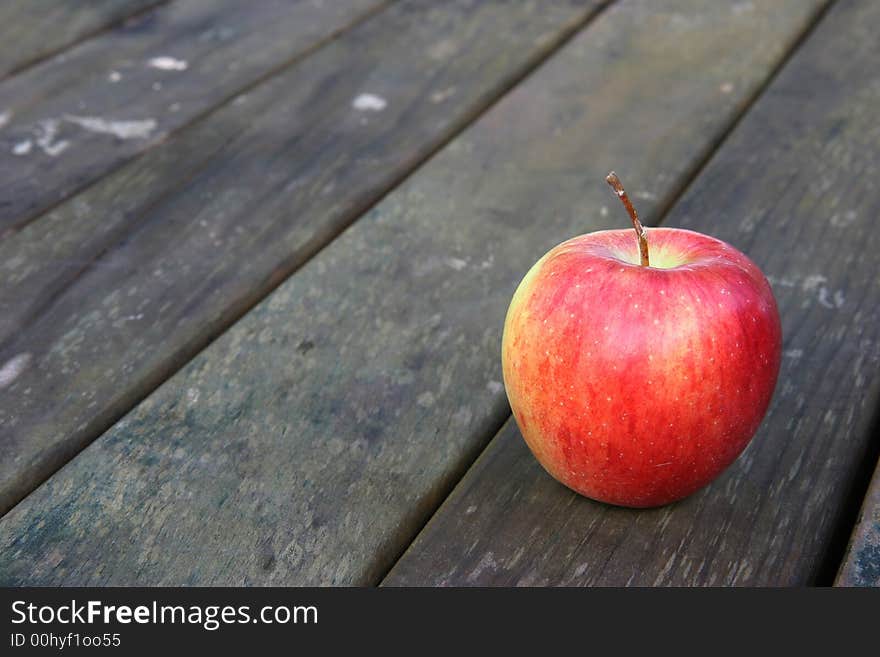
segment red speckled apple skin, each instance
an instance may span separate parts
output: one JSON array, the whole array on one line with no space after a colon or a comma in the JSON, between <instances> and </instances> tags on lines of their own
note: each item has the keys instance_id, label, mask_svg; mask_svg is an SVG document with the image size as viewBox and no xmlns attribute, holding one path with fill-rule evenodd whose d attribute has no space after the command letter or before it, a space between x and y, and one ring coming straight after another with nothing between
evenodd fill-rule
<instances>
[{"instance_id":1,"label":"red speckled apple skin","mask_svg":"<svg viewBox=\"0 0 880 657\"><path fill-rule=\"evenodd\" d=\"M647 230L652 266L642 268L633 230L602 231L573 238L554 248L533 266L516 291L507 314L502 347L504 381L513 414L530 449L545 469L558 481L589 498L628 507L653 507L679 500L709 483L737 458L754 435L769 405L777 380L781 354L781 327L776 303L766 277L745 255L722 241L687 230L660 228Z\"/></svg>"}]
</instances>

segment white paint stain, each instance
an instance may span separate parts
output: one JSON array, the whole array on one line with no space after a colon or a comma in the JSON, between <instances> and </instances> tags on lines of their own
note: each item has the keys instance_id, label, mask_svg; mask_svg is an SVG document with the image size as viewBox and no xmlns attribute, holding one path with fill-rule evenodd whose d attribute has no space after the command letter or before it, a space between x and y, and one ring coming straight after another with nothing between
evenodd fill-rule
<instances>
[{"instance_id":1,"label":"white paint stain","mask_svg":"<svg viewBox=\"0 0 880 657\"><path fill-rule=\"evenodd\" d=\"M831 309L839 308L843 306L845 299L841 290L836 290L832 296L827 287L823 286L819 288L818 299L819 303L824 307Z\"/></svg>"},{"instance_id":2,"label":"white paint stain","mask_svg":"<svg viewBox=\"0 0 880 657\"><path fill-rule=\"evenodd\" d=\"M117 83L122 80L122 74L112 69L108 75L108 81L112 83Z\"/></svg>"},{"instance_id":3,"label":"white paint stain","mask_svg":"<svg viewBox=\"0 0 880 657\"><path fill-rule=\"evenodd\" d=\"M98 117L87 117L67 115L64 119L91 132L112 135L120 139L139 139L148 138L158 125L154 119L118 121L110 120Z\"/></svg>"},{"instance_id":4,"label":"white paint stain","mask_svg":"<svg viewBox=\"0 0 880 657\"><path fill-rule=\"evenodd\" d=\"M784 287L794 287L798 284L793 279L775 277L770 275L766 278L773 286Z\"/></svg>"},{"instance_id":5,"label":"white paint stain","mask_svg":"<svg viewBox=\"0 0 880 657\"><path fill-rule=\"evenodd\" d=\"M796 360L802 357L804 352L802 349L790 349L783 352L783 356Z\"/></svg>"},{"instance_id":6,"label":"white paint stain","mask_svg":"<svg viewBox=\"0 0 880 657\"><path fill-rule=\"evenodd\" d=\"M12 112L8 110L4 110L6 111L0 112L0 128L1 128L8 124L12 117Z\"/></svg>"},{"instance_id":7,"label":"white paint stain","mask_svg":"<svg viewBox=\"0 0 880 657\"><path fill-rule=\"evenodd\" d=\"M185 71L188 67L188 62L184 60L178 59L168 56L159 56L150 59L148 63L149 66L160 70L173 71Z\"/></svg>"},{"instance_id":8,"label":"white paint stain","mask_svg":"<svg viewBox=\"0 0 880 657\"><path fill-rule=\"evenodd\" d=\"M453 269L457 271L463 270L467 265L467 261L459 258L451 257L446 259L446 264Z\"/></svg>"},{"instance_id":9,"label":"white paint stain","mask_svg":"<svg viewBox=\"0 0 880 657\"><path fill-rule=\"evenodd\" d=\"M27 155L32 149L32 141L29 139L23 141L16 144L15 145L12 150L13 154L19 156Z\"/></svg>"},{"instance_id":10,"label":"white paint stain","mask_svg":"<svg viewBox=\"0 0 880 657\"><path fill-rule=\"evenodd\" d=\"M383 98L377 95L369 93L364 93L359 95L353 100L352 105L355 109L362 111L383 111L387 106L387 101Z\"/></svg>"},{"instance_id":11,"label":"white paint stain","mask_svg":"<svg viewBox=\"0 0 880 657\"><path fill-rule=\"evenodd\" d=\"M435 397L433 393L428 391L419 395L417 399L417 404L424 408L429 408L433 406L435 402Z\"/></svg>"},{"instance_id":12,"label":"white paint stain","mask_svg":"<svg viewBox=\"0 0 880 657\"><path fill-rule=\"evenodd\" d=\"M496 380L491 380L487 382L486 387L492 394L497 394L503 391L504 387L502 383Z\"/></svg>"},{"instance_id":13,"label":"white paint stain","mask_svg":"<svg viewBox=\"0 0 880 657\"><path fill-rule=\"evenodd\" d=\"M802 283L802 289L806 292L812 292L828 281L827 277L819 274L814 274L805 277Z\"/></svg>"},{"instance_id":14,"label":"white paint stain","mask_svg":"<svg viewBox=\"0 0 880 657\"><path fill-rule=\"evenodd\" d=\"M8 387L23 373L30 363L33 356L29 353L23 353L15 356L6 362L0 369L0 389Z\"/></svg>"},{"instance_id":15,"label":"white paint stain","mask_svg":"<svg viewBox=\"0 0 880 657\"><path fill-rule=\"evenodd\" d=\"M816 293L819 304L826 308L833 309L841 308L845 302L845 298L842 290L838 290L832 293L829 288L825 285L828 281L827 277L820 274L813 274L804 278L801 286L804 293Z\"/></svg>"},{"instance_id":16,"label":"white paint stain","mask_svg":"<svg viewBox=\"0 0 880 657\"><path fill-rule=\"evenodd\" d=\"M47 119L39 122L36 140L37 146L41 148L43 152L51 157L56 157L62 153L71 144L66 140L55 141L58 134L60 122L56 119Z\"/></svg>"},{"instance_id":17,"label":"white paint stain","mask_svg":"<svg viewBox=\"0 0 880 657\"><path fill-rule=\"evenodd\" d=\"M729 82L725 82L720 85L719 90L724 94L730 94L734 91L734 87L733 83Z\"/></svg>"},{"instance_id":18,"label":"white paint stain","mask_svg":"<svg viewBox=\"0 0 880 657\"><path fill-rule=\"evenodd\" d=\"M837 213L832 216L829 221L830 224L835 227L846 227L852 224L857 220L858 216L856 212L852 210L850 210L841 214Z\"/></svg>"}]
</instances>

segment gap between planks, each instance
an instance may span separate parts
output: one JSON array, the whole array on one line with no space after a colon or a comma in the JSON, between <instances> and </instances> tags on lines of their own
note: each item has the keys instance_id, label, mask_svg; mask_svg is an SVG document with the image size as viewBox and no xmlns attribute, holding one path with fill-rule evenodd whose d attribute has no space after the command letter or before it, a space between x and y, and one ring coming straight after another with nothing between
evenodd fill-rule
<instances>
[{"instance_id":1,"label":"gap between planks","mask_svg":"<svg viewBox=\"0 0 880 657\"><path fill-rule=\"evenodd\" d=\"M172 0L153 0L155 1L118 17L98 26L92 30L84 32L71 40L45 52L36 55L16 65L0 76L0 83L48 60L58 56L71 49L104 33L112 30L130 21L136 20L148 13L154 11Z\"/></svg>"},{"instance_id":2,"label":"gap between planks","mask_svg":"<svg viewBox=\"0 0 880 657\"><path fill-rule=\"evenodd\" d=\"M102 174L82 185L73 187L70 191L54 201L49 203L33 214L5 228L0 227L0 240L8 237L94 186L126 165L140 158L163 143L173 138L182 131L200 122L210 115L222 109L239 97L246 95L264 83L288 69L296 66L315 53L355 28L369 21L386 10L398 0L385 0L374 7L359 14L349 21L328 33L292 57L268 69L244 85L231 92L214 104L206 107L153 142L142 149L118 160ZM123 24L132 18L144 16L152 11L161 10L164 4L144 11L115 25ZM166 5L171 0L163 0Z\"/></svg>"}]
</instances>

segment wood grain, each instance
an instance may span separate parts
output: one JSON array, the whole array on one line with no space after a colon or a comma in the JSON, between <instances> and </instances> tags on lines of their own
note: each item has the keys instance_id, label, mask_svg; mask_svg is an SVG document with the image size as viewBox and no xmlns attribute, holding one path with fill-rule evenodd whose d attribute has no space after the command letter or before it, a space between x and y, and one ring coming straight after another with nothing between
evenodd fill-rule
<instances>
[{"instance_id":1,"label":"wood grain","mask_svg":"<svg viewBox=\"0 0 880 657\"><path fill-rule=\"evenodd\" d=\"M861 586L880 587L880 468L875 473L866 495L843 562L838 573L835 583L836 586Z\"/></svg>"},{"instance_id":2,"label":"wood grain","mask_svg":"<svg viewBox=\"0 0 880 657\"><path fill-rule=\"evenodd\" d=\"M55 210L0 245L0 364L27 361L27 367L5 391L0 413L0 444L9 457L0 464L0 500L4 511L78 451L223 330L505 90L595 11L596 3L525 4L514 10L505 2L445 2L441 11L430 0L400 3L310 57L305 66L296 67L270 81Z\"/></svg>"},{"instance_id":3,"label":"wood grain","mask_svg":"<svg viewBox=\"0 0 880 657\"><path fill-rule=\"evenodd\" d=\"M389 575L387 584L583 585L801 585L818 583L834 544L859 465L872 451L870 430L880 394L880 279L876 257L880 242L874 223L880 209L880 191L876 184L880 155L880 132L875 117L880 95L879 44L875 36L880 20L880 5L863 0L836 4L674 208L665 223L714 234L745 251L768 274L780 305L784 336L783 365L775 397L765 421L745 454L718 480L691 498L664 508L640 511L609 507L575 495L545 475L526 448L513 421L508 423Z\"/></svg>"},{"instance_id":4,"label":"wood grain","mask_svg":"<svg viewBox=\"0 0 880 657\"><path fill-rule=\"evenodd\" d=\"M71 2L67 0L4 0L0 6L0 78L57 52L135 14L163 3L168 0L89 0L85 2Z\"/></svg>"},{"instance_id":5,"label":"wood grain","mask_svg":"<svg viewBox=\"0 0 880 657\"><path fill-rule=\"evenodd\" d=\"M305 1L267 0L252 4L235 0L186 0L162 6L0 83L0 112L7 117L0 138L0 237L20 228L38 215L228 99L308 53L328 39L387 4L387 0L343 0L319 3Z\"/></svg>"},{"instance_id":6,"label":"wood grain","mask_svg":"<svg viewBox=\"0 0 880 657\"><path fill-rule=\"evenodd\" d=\"M540 68L134 410L0 521L0 581L5 583L376 584L507 415L498 357L502 317L511 294L525 268L550 246L575 232L621 224L603 178L612 164L638 184L630 190L649 219L670 202L823 4L789 1L743 11L691 0L615 3ZM522 30L538 18L522 19L519 30L499 29L499 15L475 43L494 34L512 34L522 44ZM419 51L397 52L386 36L387 62L415 62ZM378 76L364 87L389 99L387 112L398 104ZM142 342L107 363L125 362L145 348ZM206 296L193 275L193 299ZM264 243L268 250L278 237L272 232ZM546 17L550 4L534 9ZM112 303L129 298L122 289Z\"/></svg>"}]
</instances>

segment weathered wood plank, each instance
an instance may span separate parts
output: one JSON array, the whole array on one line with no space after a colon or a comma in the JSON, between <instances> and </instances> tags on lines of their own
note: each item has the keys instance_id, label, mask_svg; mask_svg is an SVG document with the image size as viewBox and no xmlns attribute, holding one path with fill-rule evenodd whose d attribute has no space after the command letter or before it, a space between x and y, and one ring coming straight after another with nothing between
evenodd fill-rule
<instances>
[{"instance_id":1,"label":"weathered wood plank","mask_svg":"<svg viewBox=\"0 0 880 657\"><path fill-rule=\"evenodd\" d=\"M612 163L645 184L634 190L649 218L669 203L823 3L792 1L743 10L689 0L616 3L539 70L318 255L125 418L14 509L0 523L0 581L7 583L148 583L231 584L376 583L506 416L498 354L502 316L523 268L547 248L577 230L618 224L618 219L598 210L610 200L598 181ZM390 57L394 63L418 56L411 52ZM389 93L377 80L365 89Z\"/></svg>"},{"instance_id":2,"label":"weathered wood plank","mask_svg":"<svg viewBox=\"0 0 880 657\"><path fill-rule=\"evenodd\" d=\"M509 422L392 571L387 582L393 584L793 585L815 583L834 556L834 541L855 474L870 450L872 417L880 399L880 278L876 256L880 241L875 225L880 206L877 172L880 165L880 134L875 115L880 96L880 42L875 38L880 21L880 4L862 0L837 4L766 92L672 211L666 223L716 235L746 251L769 275L779 302L784 332L784 361L774 402L756 438L741 458L715 483L682 503L644 512L608 507L577 496L545 476L526 448L513 421Z\"/></svg>"},{"instance_id":3,"label":"weathered wood plank","mask_svg":"<svg viewBox=\"0 0 880 657\"><path fill-rule=\"evenodd\" d=\"M853 531L846 555L838 573L835 583L836 586L863 586L880 587L880 468L878 468L866 494L857 523Z\"/></svg>"},{"instance_id":4,"label":"weathered wood plank","mask_svg":"<svg viewBox=\"0 0 880 657\"><path fill-rule=\"evenodd\" d=\"M181 0L146 13L0 84L0 113L7 118L0 134L0 237L26 224L39 214L259 80L291 63L334 35L386 5L388 0L344 0L320 3L280 0L246 3L235 0Z\"/></svg>"},{"instance_id":5,"label":"weathered wood plank","mask_svg":"<svg viewBox=\"0 0 880 657\"><path fill-rule=\"evenodd\" d=\"M28 365L5 391L0 412L0 444L9 457L0 462L0 500L4 511L107 427L295 269L543 57L594 12L598 4L561 0L544 6L462 0L443 4L417 0L397 5L316 53L302 66L291 69L195 125L0 244L0 363Z\"/></svg>"},{"instance_id":6,"label":"weathered wood plank","mask_svg":"<svg viewBox=\"0 0 880 657\"><path fill-rule=\"evenodd\" d=\"M67 0L4 0L0 5L0 79L12 72L60 51L71 45L137 13L156 6L169 0L90 0L86 2L71 2Z\"/></svg>"}]
</instances>

